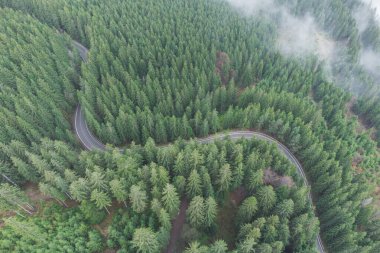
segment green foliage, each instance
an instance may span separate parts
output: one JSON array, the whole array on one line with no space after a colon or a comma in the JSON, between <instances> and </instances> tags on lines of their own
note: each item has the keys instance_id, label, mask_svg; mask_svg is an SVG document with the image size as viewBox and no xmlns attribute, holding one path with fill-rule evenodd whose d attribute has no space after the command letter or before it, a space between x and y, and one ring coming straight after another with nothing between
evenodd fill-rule
<instances>
[{"instance_id":1,"label":"green foliage","mask_svg":"<svg viewBox=\"0 0 380 253\"><path fill-rule=\"evenodd\" d=\"M227 246L227 245L223 240L220 240L216 241L211 245L209 249L211 253L226 253L228 249Z\"/></svg>"},{"instance_id":2,"label":"green foliage","mask_svg":"<svg viewBox=\"0 0 380 253\"><path fill-rule=\"evenodd\" d=\"M130 190L129 198L132 205L133 210L138 213L142 213L145 209L147 204L146 201L147 197L145 191L142 190L139 186L135 185L133 185Z\"/></svg>"},{"instance_id":3,"label":"green foliage","mask_svg":"<svg viewBox=\"0 0 380 253\"><path fill-rule=\"evenodd\" d=\"M172 217L178 213L180 202L180 200L175 188L173 185L167 184L164 189L162 199L164 205L167 211L170 215Z\"/></svg>"},{"instance_id":4,"label":"green foliage","mask_svg":"<svg viewBox=\"0 0 380 253\"><path fill-rule=\"evenodd\" d=\"M255 215L256 212L258 208L257 201L255 197L251 196L243 201L239 208L238 215L239 221L242 223L249 223Z\"/></svg>"},{"instance_id":5,"label":"green foliage","mask_svg":"<svg viewBox=\"0 0 380 253\"><path fill-rule=\"evenodd\" d=\"M274 191L272 186L265 186L261 188L260 188L257 193L258 201L260 208L265 212L269 212L272 208L276 202L276 194Z\"/></svg>"},{"instance_id":6,"label":"green foliage","mask_svg":"<svg viewBox=\"0 0 380 253\"><path fill-rule=\"evenodd\" d=\"M4 184L0 184L0 212L14 211L17 212L20 210L22 210L28 213L31 213L28 206L25 204L28 204L28 199L24 192L19 188L15 186L11 185L7 183L2 183Z\"/></svg>"},{"instance_id":7,"label":"green foliage","mask_svg":"<svg viewBox=\"0 0 380 253\"><path fill-rule=\"evenodd\" d=\"M102 222L106 216L106 213L103 211L101 210L93 211L97 208L96 205L91 202L87 201L82 201L79 207L80 210L86 219L88 220L89 224L98 224Z\"/></svg>"},{"instance_id":8,"label":"green foliage","mask_svg":"<svg viewBox=\"0 0 380 253\"><path fill-rule=\"evenodd\" d=\"M103 250L104 246L101 235L87 224L87 221L78 209L75 208L67 210L57 206L53 206L44 210L44 217L35 217L25 220L12 218L7 221L5 226L0 231L0 252L38 252L42 251L51 252L98 252Z\"/></svg>"},{"instance_id":9,"label":"green foliage","mask_svg":"<svg viewBox=\"0 0 380 253\"><path fill-rule=\"evenodd\" d=\"M108 195L104 192L100 191L96 189L92 191L91 196L91 201L93 201L95 203L96 207L100 209L104 208L108 211L107 207L111 205L111 200Z\"/></svg>"},{"instance_id":10,"label":"green foliage","mask_svg":"<svg viewBox=\"0 0 380 253\"><path fill-rule=\"evenodd\" d=\"M199 196L195 196L191 201L189 206L187 210L187 216L189 221L191 225L197 228L201 228L204 224L205 220L205 215L206 213L204 200L203 198Z\"/></svg>"},{"instance_id":11,"label":"green foliage","mask_svg":"<svg viewBox=\"0 0 380 253\"><path fill-rule=\"evenodd\" d=\"M283 251L312 252L319 224L313 214L307 193L311 191L323 238L329 251L378 252L378 228L361 206L361 201L367 197L377 180L379 160L376 148L368 133L357 134L357 118L347 119L345 107L351 96L325 79L322 65L313 57L302 60L285 58L274 50L278 24L264 16L244 18L224 1L113 0L109 1L43 0L0 0L0 5L22 11L0 8L1 59L0 64L0 171L3 180L19 183L29 181L39 184L41 192L60 201L71 198L82 202L81 209L86 214L94 204L98 209L107 208L113 199L131 206L120 226L113 225L108 245L128 252L154 250L164 247L167 240L169 227L168 217L175 218L181 198L191 200L188 212L191 225L198 228L209 227L199 240L189 245L189 252L213 251L202 243L212 235L219 211L216 204L226 200L230 192L242 186L249 196L239 207L240 235L235 247L238 252L279 252ZM369 74L357 64L361 48L379 51L379 30L370 11L368 27L358 30L354 13L362 4L357 1L327 0L277 0L276 5L286 4L293 15L302 16L309 12L322 29L342 44L344 57L332 66L333 80L360 96L353 109L370 125L380 129L378 90L375 85L376 74ZM178 142L170 147L156 147L155 143L168 143L180 138L203 137L218 131L232 128L254 129L272 135L287 146L303 165L311 187L302 186L302 178L297 174L293 158L280 156L275 145L271 146L256 141L222 142L206 145ZM132 144L122 155L118 149L101 152L79 152L70 129L70 116L79 96L89 128L104 142L116 145ZM62 31L91 48L88 61L80 67L79 57L67 35L57 33L55 29ZM2 210L13 210L21 196L15 191L6 191L0 202ZM135 246L130 243L135 232L144 231L152 238L155 247L149 247L137 233ZM13 239L2 242L7 251L29 251L24 244L12 245ZM99 251L97 234L90 233L90 244L85 244L88 251ZM276 173L280 180L271 182L264 173L269 169ZM62 248L46 250L87 251L81 248ZM146 145L136 147L133 142ZM253 197L257 199L257 208L254 204ZM374 137L380 139L379 130Z\"/></svg>"},{"instance_id":12,"label":"green foliage","mask_svg":"<svg viewBox=\"0 0 380 253\"><path fill-rule=\"evenodd\" d=\"M131 244L135 229L141 227L143 228L148 227L153 230L157 229L156 228L156 223L158 221L151 218L154 216L150 216L143 214L134 213L131 209L128 210L120 210L113 216L112 223L109 228L109 234L107 242L107 246L111 248L116 249L120 248L122 251L131 252L136 252L136 248Z\"/></svg>"},{"instance_id":13,"label":"green foliage","mask_svg":"<svg viewBox=\"0 0 380 253\"><path fill-rule=\"evenodd\" d=\"M1 123L0 149L1 161L15 169L11 170L0 170L14 181L22 182L26 180L37 182L43 177L43 171L36 170L27 159L27 152L33 151L32 144L38 147L44 138L64 141L71 144L76 142L70 130L70 123L67 119L67 113L71 113L76 101L75 83L78 79L73 58L74 54L70 57L67 52L72 50L70 39L57 33L51 28L40 23L30 16L8 9L1 8L0 30L2 43L0 49L2 57L0 64L0 102L1 108L0 113ZM51 149L51 153L60 153ZM51 158L57 162L59 158Z\"/></svg>"},{"instance_id":14,"label":"green foliage","mask_svg":"<svg viewBox=\"0 0 380 253\"><path fill-rule=\"evenodd\" d=\"M188 179L187 186L187 195L190 197L194 197L197 195L201 194L201 179L197 171L196 170L192 170Z\"/></svg>"},{"instance_id":15,"label":"green foliage","mask_svg":"<svg viewBox=\"0 0 380 253\"><path fill-rule=\"evenodd\" d=\"M140 253L158 253L159 251L159 241L158 243L157 235L148 228L139 228L134 231L134 232L132 240L132 244L134 248L136 248L137 252Z\"/></svg>"}]
</instances>

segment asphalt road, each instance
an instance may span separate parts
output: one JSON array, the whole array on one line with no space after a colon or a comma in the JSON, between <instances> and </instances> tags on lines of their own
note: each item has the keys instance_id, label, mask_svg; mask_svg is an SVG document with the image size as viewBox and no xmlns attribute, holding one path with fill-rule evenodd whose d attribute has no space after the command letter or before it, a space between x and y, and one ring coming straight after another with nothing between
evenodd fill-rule
<instances>
[{"instance_id":1,"label":"asphalt road","mask_svg":"<svg viewBox=\"0 0 380 253\"><path fill-rule=\"evenodd\" d=\"M73 41L73 45L78 51L81 58L84 62L87 62L88 54L88 49L78 42L77 41Z\"/></svg>"},{"instance_id":2,"label":"asphalt road","mask_svg":"<svg viewBox=\"0 0 380 253\"><path fill-rule=\"evenodd\" d=\"M254 138L264 140L276 144L282 154L296 167L298 172L302 177L305 185L310 186L305 173L300 163L287 147L272 137L263 133L252 131L242 131L239 130L235 131L225 132L209 136L204 138L195 139L200 143L206 144L209 143L227 138L234 140L245 139L250 139ZM105 150L106 146L97 139L91 132L88 127L86 122L80 105L78 105L76 109L75 116L75 122L74 126L75 128L76 134L83 145L87 150ZM88 49L79 43L74 40L73 45L78 49L80 56L84 62L87 62ZM321 253L325 253L322 241L319 233L316 239L316 244L317 250ZM313 203L312 197L310 193L308 195L309 200Z\"/></svg>"},{"instance_id":3,"label":"asphalt road","mask_svg":"<svg viewBox=\"0 0 380 253\"><path fill-rule=\"evenodd\" d=\"M105 150L106 146L102 143L95 137L94 136L89 129L84 117L83 112L80 105L78 105L76 109L75 115L74 126L76 134L83 145L87 150Z\"/></svg>"}]
</instances>

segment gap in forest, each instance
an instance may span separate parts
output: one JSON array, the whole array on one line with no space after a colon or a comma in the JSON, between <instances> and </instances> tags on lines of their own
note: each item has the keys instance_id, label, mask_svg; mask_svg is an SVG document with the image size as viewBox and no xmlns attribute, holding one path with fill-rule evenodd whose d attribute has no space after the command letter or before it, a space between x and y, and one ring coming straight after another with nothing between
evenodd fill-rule
<instances>
[{"instance_id":1,"label":"gap in forest","mask_svg":"<svg viewBox=\"0 0 380 253\"><path fill-rule=\"evenodd\" d=\"M233 250L235 247L235 242L238 232L238 228L236 222L236 217L240 203L245 199L247 193L244 187L239 187L234 191L227 195L222 206L218 209L217 224L216 234L212 239L213 242L219 239L223 240L227 243L229 250Z\"/></svg>"}]
</instances>

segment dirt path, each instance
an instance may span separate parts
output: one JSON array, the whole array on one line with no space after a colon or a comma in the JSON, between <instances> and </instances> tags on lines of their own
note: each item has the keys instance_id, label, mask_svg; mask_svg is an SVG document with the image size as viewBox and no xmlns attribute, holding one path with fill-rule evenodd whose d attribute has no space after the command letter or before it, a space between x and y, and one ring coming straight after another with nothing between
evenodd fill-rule
<instances>
[{"instance_id":1,"label":"dirt path","mask_svg":"<svg viewBox=\"0 0 380 253\"><path fill-rule=\"evenodd\" d=\"M172 253L176 252L176 244L180 235L181 235L183 225L184 225L186 218L186 211L189 205L189 201L187 199L183 199L185 200L182 200L180 208L179 213L175 219L172 224L172 228L171 232L170 239L167 249L165 252L168 253Z\"/></svg>"}]
</instances>

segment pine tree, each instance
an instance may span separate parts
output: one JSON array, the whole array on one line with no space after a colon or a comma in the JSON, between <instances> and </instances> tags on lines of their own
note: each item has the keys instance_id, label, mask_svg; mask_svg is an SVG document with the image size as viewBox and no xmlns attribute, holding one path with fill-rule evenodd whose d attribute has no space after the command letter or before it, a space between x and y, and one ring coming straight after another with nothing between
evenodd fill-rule
<instances>
[{"instance_id":1,"label":"pine tree","mask_svg":"<svg viewBox=\"0 0 380 253\"><path fill-rule=\"evenodd\" d=\"M95 171L91 172L88 169L86 172L90 186L94 189L103 190L108 190L107 184L105 179L104 176L106 176L102 172L98 166L97 168L96 166Z\"/></svg>"},{"instance_id":2,"label":"pine tree","mask_svg":"<svg viewBox=\"0 0 380 253\"><path fill-rule=\"evenodd\" d=\"M222 240L218 240L216 241L212 244L212 245L209 250L210 250L211 253L226 253L228 249L227 246L226 242Z\"/></svg>"},{"instance_id":3,"label":"pine tree","mask_svg":"<svg viewBox=\"0 0 380 253\"><path fill-rule=\"evenodd\" d=\"M174 178L174 183L175 187L177 190L180 196L183 196L185 194L186 184L186 179L182 176L177 176L175 177Z\"/></svg>"},{"instance_id":4,"label":"pine tree","mask_svg":"<svg viewBox=\"0 0 380 253\"><path fill-rule=\"evenodd\" d=\"M170 230L171 228L170 216L168 212L165 209L161 208L159 212L159 219L161 224L166 230Z\"/></svg>"},{"instance_id":5,"label":"pine tree","mask_svg":"<svg viewBox=\"0 0 380 253\"><path fill-rule=\"evenodd\" d=\"M107 193L101 191L97 189L94 189L91 193L91 201L93 201L99 209L105 208L108 213L110 214L110 213L107 207L111 205L111 200Z\"/></svg>"},{"instance_id":6,"label":"pine tree","mask_svg":"<svg viewBox=\"0 0 380 253\"><path fill-rule=\"evenodd\" d=\"M164 206L166 210L169 214L172 219L179 211L180 200L178 195L174 186L170 184L167 184L164 189L163 192L162 199Z\"/></svg>"},{"instance_id":7,"label":"pine tree","mask_svg":"<svg viewBox=\"0 0 380 253\"><path fill-rule=\"evenodd\" d=\"M119 179L114 179L108 184L110 184L110 188L112 193L116 199L117 201L122 202L126 205L126 202L125 202L128 196L127 192L124 185L123 184Z\"/></svg>"},{"instance_id":8,"label":"pine tree","mask_svg":"<svg viewBox=\"0 0 380 253\"><path fill-rule=\"evenodd\" d=\"M240 206L238 212L238 218L241 224L250 222L255 215L257 211L258 207L257 201L255 197L251 196L244 200L242 204Z\"/></svg>"},{"instance_id":9,"label":"pine tree","mask_svg":"<svg viewBox=\"0 0 380 253\"><path fill-rule=\"evenodd\" d=\"M264 182L263 183L264 175L263 170L260 169L256 171L249 172L249 177L247 178L248 182L248 189L251 191L253 191L257 189L257 188L262 186Z\"/></svg>"},{"instance_id":10,"label":"pine tree","mask_svg":"<svg viewBox=\"0 0 380 253\"><path fill-rule=\"evenodd\" d=\"M188 197L194 197L202 193L202 189L201 180L197 170L192 170L188 179L186 189Z\"/></svg>"},{"instance_id":11,"label":"pine tree","mask_svg":"<svg viewBox=\"0 0 380 253\"><path fill-rule=\"evenodd\" d=\"M37 245L42 245L40 244L46 243L47 237L46 233L45 233L35 224L31 222L24 221L20 221L13 217L11 217L4 220L6 225L11 227L16 234L20 235L29 239L37 243Z\"/></svg>"},{"instance_id":12,"label":"pine tree","mask_svg":"<svg viewBox=\"0 0 380 253\"><path fill-rule=\"evenodd\" d=\"M238 252L247 253L255 252L254 251L254 249L257 244L256 239L254 237L250 236L243 241L239 244L238 248Z\"/></svg>"},{"instance_id":13,"label":"pine tree","mask_svg":"<svg viewBox=\"0 0 380 253\"><path fill-rule=\"evenodd\" d=\"M89 191L88 181L83 178L79 178L79 179L71 183L70 188L70 194L72 195L74 199L80 201L84 200L88 197Z\"/></svg>"},{"instance_id":14,"label":"pine tree","mask_svg":"<svg viewBox=\"0 0 380 253\"><path fill-rule=\"evenodd\" d=\"M195 228L200 228L204 225L205 221L205 203L203 198L199 196L195 196L191 201L187 210L187 218L192 226L197 227Z\"/></svg>"},{"instance_id":15,"label":"pine tree","mask_svg":"<svg viewBox=\"0 0 380 253\"><path fill-rule=\"evenodd\" d=\"M232 173L229 164L224 164L221 168L219 172L218 180L219 190L221 192L228 192L230 189L232 182Z\"/></svg>"},{"instance_id":16,"label":"pine tree","mask_svg":"<svg viewBox=\"0 0 380 253\"><path fill-rule=\"evenodd\" d=\"M135 212L140 213L144 212L145 209L147 204L146 202L147 200L146 192L141 189L140 186L134 185L133 185L130 190L129 198L131 203L132 203L132 207Z\"/></svg>"},{"instance_id":17,"label":"pine tree","mask_svg":"<svg viewBox=\"0 0 380 253\"><path fill-rule=\"evenodd\" d=\"M184 253L203 253L210 252L207 250L209 250L207 246L201 246L199 242L197 241L193 241L195 242L191 242L187 248L185 249Z\"/></svg>"},{"instance_id":18,"label":"pine tree","mask_svg":"<svg viewBox=\"0 0 380 253\"><path fill-rule=\"evenodd\" d=\"M150 228L138 228L133 232L133 237L131 243L133 247L134 248L135 248L137 252L142 253L158 253L159 251L159 244L157 236Z\"/></svg>"},{"instance_id":19,"label":"pine tree","mask_svg":"<svg viewBox=\"0 0 380 253\"><path fill-rule=\"evenodd\" d=\"M263 186L265 187L261 187L258 191L257 194L259 206L265 213L269 212L276 202L276 194L274 191L272 186Z\"/></svg>"},{"instance_id":20,"label":"pine tree","mask_svg":"<svg viewBox=\"0 0 380 253\"><path fill-rule=\"evenodd\" d=\"M215 224L217 215L217 204L214 198L210 197L209 196L205 202L205 226L207 227L211 227Z\"/></svg>"},{"instance_id":21,"label":"pine tree","mask_svg":"<svg viewBox=\"0 0 380 253\"><path fill-rule=\"evenodd\" d=\"M289 218L293 213L294 207L294 202L290 199L286 200L285 200L277 204L276 208L275 209L275 213L281 217L285 218Z\"/></svg>"},{"instance_id":22,"label":"pine tree","mask_svg":"<svg viewBox=\"0 0 380 253\"><path fill-rule=\"evenodd\" d=\"M16 214L19 208L28 213L28 214L32 214L33 208L27 201L27 198L25 194L18 187L11 185L7 183L2 183L4 184L0 184L0 210L3 211L7 211L12 210L16 211Z\"/></svg>"}]
</instances>

